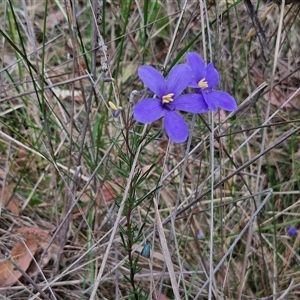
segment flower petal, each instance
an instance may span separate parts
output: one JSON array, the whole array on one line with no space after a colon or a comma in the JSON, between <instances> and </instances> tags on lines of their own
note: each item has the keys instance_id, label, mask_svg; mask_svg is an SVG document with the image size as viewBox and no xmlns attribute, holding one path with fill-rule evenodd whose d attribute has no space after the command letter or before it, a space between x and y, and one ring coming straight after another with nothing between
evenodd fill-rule
<instances>
[{"instance_id":1,"label":"flower petal","mask_svg":"<svg viewBox=\"0 0 300 300\"><path fill-rule=\"evenodd\" d=\"M214 109L210 108L210 106L217 106L227 111L233 111L237 109L237 105L235 100L232 96L225 92L221 91L212 91L203 96L205 99L210 109L215 111Z\"/></svg>"},{"instance_id":2,"label":"flower petal","mask_svg":"<svg viewBox=\"0 0 300 300\"><path fill-rule=\"evenodd\" d=\"M164 123L166 132L170 139L176 143L181 143L186 141L188 136L188 129L187 125L184 120L180 115L173 111L167 111L166 109L165 114Z\"/></svg>"},{"instance_id":3,"label":"flower petal","mask_svg":"<svg viewBox=\"0 0 300 300\"><path fill-rule=\"evenodd\" d=\"M298 229L294 226L287 226L287 234L292 237L293 237L297 236L298 232Z\"/></svg>"},{"instance_id":4,"label":"flower petal","mask_svg":"<svg viewBox=\"0 0 300 300\"><path fill-rule=\"evenodd\" d=\"M218 71L214 68L214 64L213 63L209 63L207 66L206 71L206 80L208 84L208 88L213 88L217 86L219 82L219 75Z\"/></svg>"},{"instance_id":5,"label":"flower petal","mask_svg":"<svg viewBox=\"0 0 300 300\"><path fill-rule=\"evenodd\" d=\"M137 103L134 107L133 112L134 117L138 122L143 123L150 123L155 121L162 117L164 112L164 108L163 108L160 100L159 99L149 98L145 98L147 99L143 99Z\"/></svg>"},{"instance_id":6,"label":"flower petal","mask_svg":"<svg viewBox=\"0 0 300 300\"><path fill-rule=\"evenodd\" d=\"M203 94L192 93L190 94L182 95L173 101L174 107L175 109L187 112L196 113L203 113L209 111L208 106L205 101L202 95Z\"/></svg>"},{"instance_id":7,"label":"flower petal","mask_svg":"<svg viewBox=\"0 0 300 300\"><path fill-rule=\"evenodd\" d=\"M206 65L204 61L201 57L201 56L194 52L190 52L186 54L186 59L188 64L191 68L193 72L193 76L195 79L196 83L198 83L201 79L205 78L206 74Z\"/></svg>"},{"instance_id":8,"label":"flower petal","mask_svg":"<svg viewBox=\"0 0 300 300\"><path fill-rule=\"evenodd\" d=\"M185 64L179 64L171 69L167 79L167 87L166 94L173 93L174 93L174 95L173 99L174 99L179 96L188 85L190 82L192 78L192 71L190 67Z\"/></svg>"},{"instance_id":9,"label":"flower petal","mask_svg":"<svg viewBox=\"0 0 300 300\"><path fill-rule=\"evenodd\" d=\"M207 105L209 110L214 111L214 112L217 111L217 107L211 99L210 101L209 95L213 92L205 92L205 90L202 94L203 97Z\"/></svg>"},{"instance_id":10,"label":"flower petal","mask_svg":"<svg viewBox=\"0 0 300 300\"><path fill-rule=\"evenodd\" d=\"M160 98L166 94L166 82L164 78L161 73L160 73L154 68L150 66L144 65L138 68L138 74L140 78L147 87L149 89L154 93Z\"/></svg>"}]
</instances>

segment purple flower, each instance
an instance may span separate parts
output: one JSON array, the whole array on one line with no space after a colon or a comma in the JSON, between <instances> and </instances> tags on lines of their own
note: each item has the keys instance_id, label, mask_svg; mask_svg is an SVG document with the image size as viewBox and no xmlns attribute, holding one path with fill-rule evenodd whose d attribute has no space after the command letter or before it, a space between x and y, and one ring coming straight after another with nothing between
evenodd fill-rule
<instances>
[{"instance_id":1,"label":"purple flower","mask_svg":"<svg viewBox=\"0 0 300 300\"><path fill-rule=\"evenodd\" d=\"M234 111L237 107L236 101L232 96L225 92L212 90L217 86L219 82L219 76L218 72L214 67L213 63L209 63L207 66L202 58L196 53L192 52L186 54L186 59L188 64L191 68L193 72L193 76L192 80L188 86L195 88L198 94L199 101L202 101L203 97L208 106L209 110L216 111L218 107L228 111Z\"/></svg>"},{"instance_id":2,"label":"purple flower","mask_svg":"<svg viewBox=\"0 0 300 300\"><path fill-rule=\"evenodd\" d=\"M200 230L198 230L197 237L199 239L204 238L204 235L202 231Z\"/></svg>"},{"instance_id":3,"label":"purple flower","mask_svg":"<svg viewBox=\"0 0 300 300\"><path fill-rule=\"evenodd\" d=\"M295 237L298 233L298 229L294 226L287 226L287 234L291 237Z\"/></svg>"},{"instance_id":4,"label":"purple flower","mask_svg":"<svg viewBox=\"0 0 300 300\"><path fill-rule=\"evenodd\" d=\"M141 80L142 80L149 90L156 94L157 98L147 98L143 99L136 104L133 111L134 117L138 122L145 123L150 123L164 117L164 126L167 134L172 141L179 143L186 141L188 134L188 127L184 120L176 111L177 110L194 113L201 113L209 111L205 102L206 101L198 101L198 94L190 94L180 95L190 82L192 77L192 71L190 67L184 64L180 64L172 68L166 80L155 68L146 65L139 67L138 74Z\"/></svg>"}]
</instances>

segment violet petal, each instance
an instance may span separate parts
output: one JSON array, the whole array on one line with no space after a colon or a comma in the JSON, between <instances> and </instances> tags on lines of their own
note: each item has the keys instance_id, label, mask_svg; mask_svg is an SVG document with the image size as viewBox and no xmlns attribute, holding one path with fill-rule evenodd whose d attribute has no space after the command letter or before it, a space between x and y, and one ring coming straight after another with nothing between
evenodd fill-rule
<instances>
[{"instance_id":1,"label":"violet petal","mask_svg":"<svg viewBox=\"0 0 300 300\"><path fill-rule=\"evenodd\" d=\"M204 94L204 96L207 103L209 107L213 104L227 111L233 111L237 109L237 105L235 100L232 96L225 92L221 91L211 91L205 95L205 91Z\"/></svg>"},{"instance_id":2,"label":"violet petal","mask_svg":"<svg viewBox=\"0 0 300 300\"><path fill-rule=\"evenodd\" d=\"M186 54L186 59L188 64L191 68L193 72L193 75L197 83L204 78L205 78L206 74L206 66L204 61L201 57L201 56L194 52L190 52Z\"/></svg>"},{"instance_id":3,"label":"violet petal","mask_svg":"<svg viewBox=\"0 0 300 300\"><path fill-rule=\"evenodd\" d=\"M204 113L208 111L208 106L205 101L202 95L203 94L190 93L192 94L186 94L179 97L173 101L173 102L175 109L187 112L196 113Z\"/></svg>"},{"instance_id":4,"label":"violet petal","mask_svg":"<svg viewBox=\"0 0 300 300\"><path fill-rule=\"evenodd\" d=\"M218 71L214 68L214 64L213 63L209 63L206 68L206 76L205 78L208 84L208 88L213 88L217 86L219 82L219 75Z\"/></svg>"},{"instance_id":5,"label":"violet petal","mask_svg":"<svg viewBox=\"0 0 300 300\"><path fill-rule=\"evenodd\" d=\"M201 92L201 93L207 105L209 110L216 112L217 111L217 107L213 101L209 98L209 95L213 92L206 92L205 91Z\"/></svg>"},{"instance_id":6,"label":"violet petal","mask_svg":"<svg viewBox=\"0 0 300 300\"><path fill-rule=\"evenodd\" d=\"M149 89L154 93L160 98L166 94L166 82L164 78L161 73L151 66L144 65L138 68L138 74L140 78L147 87Z\"/></svg>"},{"instance_id":7,"label":"violet petal","mask_svg":"<svg viewBox=\"0 0 300 300\"><path fill-rule=\"evenodd\" d=\"M174 99L179 96L188 85L190 82L192 78L192 71L190 67L185 64L179 64L171 69L167 79L167 87L166 94L173 93L174 93L173 99Z\"/></svg>"},{"instance_id":8,"label":"violet petal","mask_svg":"<svg viewBox=\"0 0 300 300\"><path fill-rule=\"evenodd\" d=\"M170 139L176 143L181 143L186 141L188 136L188 129L187 125L184 120L179 114L174 111L165 110L165 114L164 123L166 132Z\"/></svg>"},{"instance_id":9,"label":"violet petal","mask_svg":"<svg viewBox=\"0 0 300 300\"><path fill-rule=\"evenodd\" d=\"M298 232L298 229L294 226L287 226L287 234L292 237L293 237L297 236Z\"/></svg>"},{"instance_id":10,"label":"violet petal","mask_svg":"<svg viewBox=\"0 0 300 300\"><path fill-rule=\"evenodd\" d=\"M155 121L162 117L164 112L164 109L159 99L149 98L145 98L147 99L143 99L137 103L134 107L133 111L134 117L138 122L143 123L150 123Z\"/></svg>"}]
</instances>

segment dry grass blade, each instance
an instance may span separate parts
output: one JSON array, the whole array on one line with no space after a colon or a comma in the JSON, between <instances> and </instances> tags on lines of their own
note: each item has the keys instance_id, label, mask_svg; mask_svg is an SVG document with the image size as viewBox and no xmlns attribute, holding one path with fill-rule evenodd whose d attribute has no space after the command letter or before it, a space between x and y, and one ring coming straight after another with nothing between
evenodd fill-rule
<instances>
[{"instance_id":1,"label":"dry grass blade","mask_svg":"<svg viewBox=\"0 0 300 300\"><path fill-rule=\"evenodd\" d=\"M171 258L171 254L169 249L168 248L168 244L165 236L164 231L160 217L160 214L158 208L157 200L155 198L153 199L154 203L155 212L156 216L157 228L159 234L161 246L162 246L163 256L165 260L170 276L170 278L174 294L174 298L176 299L180 299L179 291L178 289L178 285L175 274L173 264Z\"/></svg>"}]
</instances>

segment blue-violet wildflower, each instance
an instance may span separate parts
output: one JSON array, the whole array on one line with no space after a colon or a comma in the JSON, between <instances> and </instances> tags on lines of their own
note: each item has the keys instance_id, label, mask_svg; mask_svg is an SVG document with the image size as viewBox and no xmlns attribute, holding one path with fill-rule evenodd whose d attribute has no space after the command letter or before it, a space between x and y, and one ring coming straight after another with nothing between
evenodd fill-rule
<instances>
[{"instance_id":1,"label":"blue-violet wildflower","mask_svg":"<svg viewBox=\"0 0 300 300\"><path fill-rule=\"evenodd\" d=\"M287 234L291 237L295 237L298 233L298 229L294 226L287 226Z\"/></svg>"},{"instance_id":2,"label":"blue-violet wildflower","mask_svg":"<svg viewBox=\"0 0 300 300\"><path fill-rule=\"evenodd\" d=\"M188 127L184 120L176 111L177 110L194 113L203 113L208 111L208 107L204 100L199 102L198 98L198 94L189 94L181 95L181 94L191 81L192 75L192 71L190 67L184 64L179 64L171 69L167 79L164 78L157 70L150 66L142 65L138 70L138 75L150 91L151 91L155 94L157 98L147 98L143 99L136 104L133 110L134 117L138 122L145 123L150 123L164 117L164 126L167 134L172 141L179 143L186 141L188 134Z\"/></svg>"},{"instance_id":3,"label":"blue-violet wildflower","mask_svg":"<svg viewBox=\"0 0 300 300\"><path fill-rule=\"evenodd\" d=\"M232 96L225 92L221 91L217 91L213 90L219 83L219 75L218 71L214 68L214 64L210 63L206 66L204 61L198 54L193 52L189 52L186 56L187 63L191 68L193 72L193 76L192 80L188 86L195 88L198 95L199 101L203 101L202 99L203 97L208 106L209 110L216 111L218 107L228 111L234 111L237 107L236 101Z\"/></svg>"},{"instance_id":4,"label":"blue-violet wildflower","mask_svg":"<svg viewBox=\"0 0 300 300\"><path fill-rule=\"evenodd\" d=\"M204 235L202 231L200 230L198 230L197 237L199 239L204 238Z\"/></svg>"}]
</instances>

